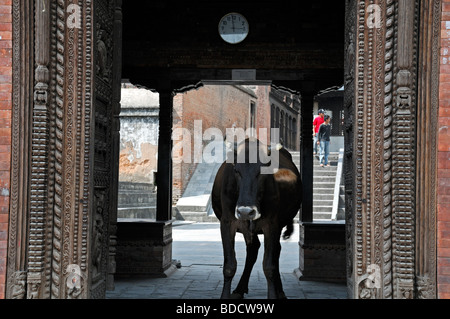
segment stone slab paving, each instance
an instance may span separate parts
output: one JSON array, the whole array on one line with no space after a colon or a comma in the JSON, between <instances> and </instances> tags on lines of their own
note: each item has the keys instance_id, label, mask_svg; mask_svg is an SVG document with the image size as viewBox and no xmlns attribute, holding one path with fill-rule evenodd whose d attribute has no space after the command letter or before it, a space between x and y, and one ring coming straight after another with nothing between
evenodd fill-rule
<instances>
[{"instance_id":1,"label":"stone slab paving","mask_svg":"<svg viewBox=\"0 0 450 319\"><path fill-rule=\"evenodd\" d=\"M219 223L174 223L173 232L173 258L181 262L181 267L167 278L119 278L115 280L115 291L107 291L107 299L216 299L220 298L223 283L222 268L223 259ZM286 296L290 299L347 299L346 287L344 284L299 281L293 272L298 266L298 224L295 224L295 232L289 240L281 241L282 249L280 260L280 271ZM263 253L264 249L262 245L249 282L249 294L244 297L248 299L267 299L267 289L266 280L262 268ZM233 281L232 290L237 285L245 263L245 244L242 234L236 234L236 255L238 263L237 273ZM263 243L262 234L259 240Z\"/></svg>"}]
</instances>

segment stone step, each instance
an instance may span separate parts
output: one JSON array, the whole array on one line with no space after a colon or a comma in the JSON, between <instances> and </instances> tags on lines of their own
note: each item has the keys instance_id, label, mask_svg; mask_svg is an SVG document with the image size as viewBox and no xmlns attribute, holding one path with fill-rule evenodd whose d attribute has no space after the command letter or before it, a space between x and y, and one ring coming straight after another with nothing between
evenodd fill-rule
<instances>
[{"instance_id":1,"label":"stone step","mask_svg":"<svg viewBox=\"0 0 450 319\"><path fill-rule=\"evenodd\" d=\"M118 206L121 207L132 207L141 206L146 205L144 206L156 205L156 193L136 193L132 192L128 193L125 193L121 192L123 193L118 193Z\"/></svg>"},{"instance_id":2,"label":"stone step","mask_svg":"<svg viewBox=\"0 0 450 319\"><path fill-rule=\"evenodd\" d=\"M332 158L337 160L339 156L339 153L335 152L330 152L328 158ZM317 153L317 154L313 156L316 160L320 155L320 152Z\"/></svg>"},{"instance_id":3,"label":"stone step","mask_svg":"<svg viewBox=\"0 0 450 319\"><path fill-rule=\"evenodd\" d=\"M333 160L336 161L338 160L339 154L338 152L330 152L328 158ZM300 152L290 152L293 160L295 163L295 160L299 160L300 158ZM314 156L315 158L319 156L319 154L318 154Z\"/></svg>"},{"instance_id":4,"label":"stone step","mask_svg":"<svg viewBox=\"0 0 450 319\"><path fill-rule=\"evenodd\" d=\"M148 207L119 207L117 211L117 217L120 218L135 218L152 219L156 219L156 206L150 206Z\"/></svg>"},{"instance_id":5,"label":"stone step","mask_svg":"<svg viewBox=\"0 0 450 319\"><path fill-rule=\"evenodd\" d=\"M141 194L150 194L155 193L155 190L153 189L147 189L149 190L143 189L125 189L121 188L123 189L118 189L118 193L124 193Z\"/></svg>"},{"instance_id":6,"label":"stone step","mask_svg":"<svg viewBox=\"0 0 450 319\"><path fill-rule=\"evenodd\" d=\"M119 186L118 184L119 193L121 190L132 191L153 191L155 187L153 184L147 183L141 183L129 182L119 181Z\"/></svg>"},{"instance_id":7,"label":"stone step","mask_svg":"<svg viewBox=\"0 0 450 319\"><path fill-rule=\"evenodd\" d=\"M313 167L314 171L322 170L337 171L337 166L332 163L330 163L330 166L327 166L321 167L319 162L315 162Z\"/></svg>"},{"instance_id":8,"label":"stone step","mask_svg":"<svg viewBox=\"0 0 450 319\"><path fill-rule=\"evenodd\" d=\"M123 195L121 194L127 195L131 195L137 197L137 196L144 197L151 197L156 196L156 192L150 191L144 191L138 190L140 191L134 190L119 190L118 193L118 195Z\"/></svg>"},{"instance_id":9,"label":"stone step","mask_svg":"<svg viewBox=\"0 0 450 319\"><path fill-rule=\"evenodd\" d=\"M330 176L327 175L323 176L318 176L314 175L313 182L314 183L333 183L334 185L336 178L337 177L332 175Z\"/></svg>"},{"instance_id":10,"label":"stone step","mask_svg":"<svg viewBox=\"0 0 450 319\"><path fill-rule=\"evenodd\" d=\"M318 193L313 193L313 200L316 201L333 201L334 197L334 193L329 192L329 193L320 194Z\"/></svg>"},{"instance_id":11,"label":"stone step","mask_svg":"<svg viewBox=\"0 0 450 319\"><path fill-rule=\"evenodd\" d=\"M220 222L214 214L210 215L209 215L205 212L189 212L181 211L177 214L179 214L178 219L183 220L185 220L197 222Z\"/></svg>"},{"instance_id":12,"label":"stone step","mask_svg":"<svg viewBox=\"0 0 450 319\"><path fill-rule=\"evenodd\" d=\"M334 170L321 169L319 166L319 169L314 170L314 176L331 176L335 177L336 175L336 171Z\"/></svg>"},{"instance_id":13,"label":"stone step","mask_svg":"<svg viewBox=\"0 0 450 319\"><path fill-rule=\"evenodd\" d=\"M332 211L333 206L314 206L313 208L313 212L327 212L331 213Z\"/></svg>"},{"instance_id":14,"label":"stone step","mask_svg":"<svg viewBox=\"0 0 450 319\"><path fill-rule=\"evenodd\" d=\"M315 221L320 220L330 220L332 218L332 214L330 213L326 213L320 212L322 213L313 213L313 218Z\"/></svg>"},{"instance_id":15,"label":"stone step","mask_svg":"<svg viewBox=\"0 0 450 319\"><path fill-rule=\"evenodd\" d=\"M182 212L204 212L208 211L210 204L210 194L204 194L206 195L191 196L187 197L183 197L179 199L176 206L179 211Z\"/></svg>"},{"instance_id":16,"label":"stone step","mask_svg":"<svg viewBox=\"0 0 450 319\"><path fill-rule=\"evenodd\" d=\"M313 189L318 188L332 188L334 191L335 183L333 182L314 182L313 187Z\"/></svg>"},{"instance_id":17,"label":"stone step","mask_svg":"<svg viewBox=\"0 0 450 319\"><path fill-rule=\"evenodd\" d=\"M320 172L324 173L325 174L327 173L331 175L335 176L337 172L337 167L321 167L318 165L313 168L313 174L315 175Z\"/></svg>"},{"instance_id":18,"label":"stone step","mask_svg":"<svg viewBox=\"0 0 450 319\"><path fill-rule=\"evenodd\" d=\"M334 187L333 189L329 188L313 188L313 194L325 194L329 195L330 194L334 196Z\"/></svg>"},{"instance_id":19,"label":"stone step","mask_svg":"<svg viewBox=\"0 0 450 319\"><path fill-rule=\"evenodd\" d=\"M332 199L328 200L315 199L315 196L313 202L313 207L321 206L333 206L333 199L332 197L330 198Z\"/></svg>"}]
</instances>

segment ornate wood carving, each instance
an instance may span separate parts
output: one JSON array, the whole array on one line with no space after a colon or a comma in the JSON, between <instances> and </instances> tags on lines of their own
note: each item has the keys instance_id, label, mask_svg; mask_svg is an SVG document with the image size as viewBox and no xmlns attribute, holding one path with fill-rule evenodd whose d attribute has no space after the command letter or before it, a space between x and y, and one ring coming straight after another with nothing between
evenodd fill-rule
<instances>
[{"instance_id":1,"label":"ornate wood carving","mask_svg":"<svg viewBox=\"0 0 450 319\"><path fill-rule=\"evenodd\" d=\"M83 184L86 179L89 160L82 144L90 119L89 115L91 59L89 44L84 49L84 42L88 37L91 27L89 23L90 16L86 13L85 24L79 23L82 12L88 12L89 2L71 3L61 0L51 3L51 45L50 49L51 65L51 76L50 85L51 89L50 116L50 133L49 154L48 158L50 165L48 177L49 210L52 215L53 223L52 227L53 235L51 239L52 250L51 259L50 298L78 298L87 296L85 286L86 282L87 236L90 219L88 215L89 191ZM75 275L84 280L75 280Z\"/></svg>"},{"instance_id":2,"label":"ornate wood carving","mask_svg":"<svg viewBox=\"0 0 450 319\"><path fill-rule=\"evenodd\" d=\"M355 102L354 95L355 91L356 53L356 40L357 0L347 0L346 5L345 41L344 80L345 90L344 95L345 129L344 140L345 138L345 158L344 162L345 180L345 194L346 201L345 205L346 217L346 230L347 280L348 296L354 296L354 262L353 255L355 251L354 242L352 239L354 235L354 215L353 204L354 188L355 188L353 175L354 171L354 159L353 155L354 139L354 110Z\"/></svg>"},{"instance_id":3,"label":"ornate wood carving","mask_svg":"<svg viewBox=\"0 0 450 319\"><path fill-rule=\"evenodd\" d=\"M32 114L31 155L30 200L28 253L27 298L32 299L39 298L45 295L47 290L44 275L44 270L46 267L46 257L50 255L47 252L46 240L47 222L51 221L51 218L47 218L47 203L48 195L47 191L48 177L48 151L49 139L48 128L49 114L48 110L49 98L49 68L50 45L49 41L50 27L50 11L45 9L50 5L48 1L35 2L35 73L34 102Z\"/></svg>"},{"instance_id":4,"label":"ornate wood carving","mask_svg":"<svg viewBox=\"0 0 450 319\"><path fill-rule=\"evenodd\" d=\"M120 66L121 2L113 0L94 0L95 42L94 50L95 58L95 72L93 110L95 116L94 141L95 146L93 150L94 192L93 219L95 224L92 230L92 248L90 294L92 298L103 298L107 288L113 289L113 275L115 271L115 262L117 210L119 135L120 91L121 71Z\"/></svg>"},{"instance_id":5,"label":"ornate wood carving","mask_svg":"<svg viewBox=\"0 0 450 319\"><path fill-rule=\"evenodd\" d=\"M33 80L34 71L32 67L34 59L33 41L34 27L34 20L28 17L33 17L34 8L33 1L25 0L14 0L12 4L13 43L12 72L13 89L12 100L12 111L11 182L10 209L9 218L7 267L6 298L26 298L26 271L27 267L26 254L27 246L22 244L28 241L28 226L29 192L29 159L28 154L30 150L30 112L32 108Z\"/></svg>"},{"instance_id":6,"label":"ornate wood carving","mask_svg":"<svg viewBox=\"0 0 450 319\"><path fill-rule=\"evenodd\" d=\"M94 81L95 71L94 64L97 60L93 18L94 5L92 1L69 2L64 0L34 2L21 0L13 3L14 29L14 106L13 121L14 133L12 153L13 158L11 206L11 217L8 264L7 296L14 298L72 298L101 297L104 293L108 245L108 224L102 221L109 216L109 194L106 190L93 191L100 181L100 187L111 184L112 179L109 173L94 173L95 160L94 155L102 154L101 162L110 163L111 136L104 132L115 127L111 124L113 112L103 114L100 107L93 110L93 97L102 95L106 105L111 105L112 59L100 59L100 81ZM109 14L101 19L108 19L109 34L101 41L110 42L105 51L100 49L102 55L111 55L114 11L114 1L108 1ZM104 89L97 84L99 94L94 95L93 88L95 83L107 83ZM91 136L94 129L94 118L98 133L91 143ZM92 282L97 283L98 292L87 288L92 286ZM95 281L99 273L103 273L101 283ZM120 96L115 95L116 113ZM101 243L101 250L91 248L98 246L92 243ZM91 254L99 253L96 258L91 258ZM91 267L91 261L97 267Z\"/></svg>"},{"instance_id":7,"label":"ornate wood carving","mask_svg":"<svg viewBox=\"0 0 450 319\"><path fill-rule=\"evenodd\" d=\"M399 0L396 8L397 30L395 48L397 54L395 62L394 85L392 151L392 214L393 250L392 254L393 282L393 298L414 298L414 289L415 239L413 235L415 230L415 157L416 145L415 141L416 119L416 100L417 54L417 32L419 8L419 1L412 2L403 0Z\"/></svg>"},{"instance_id":8,"label":"ornate wood carving","mask_svg":"<svg viewBox=\"0 0 450 319\"><path fill-rule=\"evenodd\" d=\"M50 1L13 0L13 86L11 191L6 294L8 298L103 298L107 286L111 288L115 267L116 205L113 194L117 193L118 119L119 108L121 4L120 0ZM438 104L440 0L347 0L345 71L346 145L345 161L346 173L346 209L348 285L349 295L356 298L432 298L436 296L436 193L436 125ZM162 99L170 102L171 90L166 90ZM166 208L160 214L161 219L171 218Z\"/></svg>"},{"instance_id":9,"label":"ornate wood carving","mask_svg":"<svg viewBox=\"0 0 450 319\"><path fill-rule=\"evenodd\" d=\"M427 273L416 278L417 257L429 251L425 246L416 252L416 197L424 192L417 192L416 170L421 170L416 160L416 151L423 145L417 143L417 80L418 42L419 25L423 25L425 9L420 13L421 1L387 0L383 1L347 1L346 78L346 167L348 251L348 283L350 295L356 298L413 298L433 295L433 275ZM429 51L429 46L422 44L421 48L423 52ZM422 223L429 223L431 219L427 216ZM432 15L438 20L438 11ZM423 258L428 263L432 258ZM355 30L352 20L357 25ZM435 98L439 95L434 91ZM433 9L437 11L438 4Z\"/></svg>"},{"instance_id":10,"label":"ornate wood carving","mask_svg":"<svg viewBox=\"0 0 450 319\"><path fill-rule=\"evenodd\" d=\"M50 147L49 162L53 164L49 172L49 204L52 203L53 211L53 219L52 256L51 265L52 269L50 281L51 283L51 297L58 299L61 287L61 258L63 251L61 234L62 230L63 192L63 179L64 125L64 96L65 70L64 66L65 58L65 10L65 6L63 1L52 2L51 9L52 14L51 29L52 38L51 45L51 90L52 94L50 112L50 138L52 142Z\"/></svg>"},{"instance_id":11,"label":"ornate wood carving","mask_svg":"<svg viewBox=\"0 0 450 319\"><path fill-rule=\"evenodd\" d=\"M418 103L417 114L417 149L416 162L421 164L417 165L416 198L416 282L416 298L437 298L437 293L436 232L436 191L437 157L437 130L439 103L439 74L441 15L442 0L423 0L421 4L421 21L419 29L419 47L426 47L430 50L419 50L418 63L419 67L418 74L418 94L417 99Z\"/></svg>"}]
</instances>

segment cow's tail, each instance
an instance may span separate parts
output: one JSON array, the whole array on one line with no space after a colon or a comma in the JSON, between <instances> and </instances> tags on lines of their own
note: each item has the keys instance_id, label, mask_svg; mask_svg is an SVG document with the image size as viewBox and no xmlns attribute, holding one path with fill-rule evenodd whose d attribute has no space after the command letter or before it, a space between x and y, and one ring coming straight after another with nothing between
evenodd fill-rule
<instances>
[{"instance_id":1,"label":"cow's tail","mask_svg":"<svg viewBox=\"0 0 450 319\"><path fill-rule=\"evenodd\" d=\"M285 240L289 239L292 234L294 230L293 223L293 219L286 225L286 229L285 232L283 234L283 239Z\"/></svg>"}]
</instances>

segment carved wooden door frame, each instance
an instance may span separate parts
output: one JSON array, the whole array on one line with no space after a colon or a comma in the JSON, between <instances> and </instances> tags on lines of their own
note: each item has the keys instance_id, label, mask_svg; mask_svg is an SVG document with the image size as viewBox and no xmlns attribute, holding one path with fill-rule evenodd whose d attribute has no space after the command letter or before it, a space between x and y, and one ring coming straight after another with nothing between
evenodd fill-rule
<instances>
[{"instance_id":1,"label":"carved wooden door frame","mask_svg":"<svg viewBox=\"0 0 450 319\"><path fill-rule=\"evenodd\" d=\"M345 79L346 137L346 211L348 291L352 298L436 298L436 147L439 70L439 45L441 0L389 0L367 1L347 0Z\"/></svg>"},{"instance_id":2,"label":"carved wooden door frame","mask_svg":"<svg viewBox=\"0 0 450 319\"><path fill-rule=\"evenodd\" d=\"M114 225L103 219L101 242L101 265L112 265L109 269L102 268L102 280L96 281L92 272L92 246L95 241L95 213L98 207L114 209L113 204L104 206L106 194L115 190L105 191L101 179L97 185L95 169L94 145L105 147L94 131L104 120L110 123L108 153L117 155L117 121L96 115L96 98L110 89L99 91L97 75L103 76L112 82L120 80L118 60L120 53L121 0L50 1L13 0L13 45L12 160L6 298L81 298L102 297L111 274L114 270ZM346 190L348 273L349 296L357 298L436 298L436 129L438 105L440 0L346 0L348 16L346 27ZM96 1L109 5L112 21L102 24L109 35L101 43L94 10ZM117 112L119 93L113 90L111 99L105 98L113 113ZM113 57L104 54L103 45L114 47ZM112 181L116 178L113 173L106 178Z\"/></svg>"},{"instance_id":3,"label":"carved wooden door frame","mask_svg":"<svg viewBox=\"0 0 450 319\"><path fill-rule=\"evenodd\" d=\"M118 119L120 95L121 0L50 1L13 0L13 81L11 197L7 265L6 298L104 298L107 282L111 283L111 275L114 271L115 199L110 195L116 192L118 144ZM109 163L103 168L96 164L104 158Z\"/></svg>"}]
</instances>

